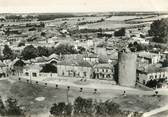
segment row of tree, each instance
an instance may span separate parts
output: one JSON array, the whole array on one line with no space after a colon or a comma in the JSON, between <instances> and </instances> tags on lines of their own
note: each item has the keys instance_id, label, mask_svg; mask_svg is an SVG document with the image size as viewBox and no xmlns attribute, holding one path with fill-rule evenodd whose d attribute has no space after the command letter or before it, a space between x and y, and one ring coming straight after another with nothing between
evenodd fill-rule
<instances>
[{"instance_id":1,"label":"row of tree","mask_svg":"<svg viewBox=\"0 0 168 117\"><path fill-rule=\"evenodd\" d=\"M76 54L80 53L79 54L84 52L85 50L86 49L82 47L78 47L76 50L73 45L65 44L60 44L59 46L55 47L49 48L38 46L37 48L32 45L26 46L21 53L20 57L21 55L21 57L26 60L31 59L37 57L44 56L48 56L54 53L59 55L60 54ZM17 56L8 45L5 45L3 50L3 54L4 56L0 58L3 59L13 59L17 57Z\"/></svg>"},{"instance_id":2,"label":"row of tree","mask_svg":"<svg viewBox=\"0 0 168 117\"><path fill-rule=\"evenodd\" d=\"M79 54L84 52L85 50L86 49L82 47L78 47L76 50L73 45L65 44L60 44L59 46L50 48L42 47L40 46L36 48L32 45L28 46L25 47L21 54L21 55L23 58L23 59L27 60L33 58L43 56L48 56L54 53L59 55L62 54L76 54L80 53Z\"/></svg>"},{"instance_id":3,"label":"row of tree","mask_svg":"<svg viewBox=\"0 0 168 117\"><path fill-rule=\"evenodd\" d=\"M110 101L102 102L98 102L94 101L91 99L85 99L81 97L77 97L79 98L76 98L73 105L71 104L66 104L63 102L61 102L57 104L53 104L50 110L50 114L56 117L71 117L69 116L78 117L103 117L101 116L108 117L124 117L128 115L130 113L128 112L122 112L119 107L119 105ZM135 116L133 117L140 117L141 115L137 113L133 115Z\"/></svg>"},{"instance_id":4,"label":"row of tree","mask_svg":"<svg viewBox=\"0 0 168 117\"><path fill-rule=\"evenodd\" d=\"M145 44L142 44L135 41L134 43L129 43L128 47L132 52L141 51L153 51L154 49L155 48L159 50L163 50L167 48L166 47L159 44L152 44L154 45L150 44L149 45Z\"/></svg>"},{"instance_id":5,"label":"row of tree","mask_svg":"<svg viewBox=\"0 0 168 117\"><path fill-rule=\"evenodd\" d=\"M97 23L105 21L102 17L100 20L92 21L79 22L78 25L82 25L89 24Z\"/></svg>"}]
</instances>

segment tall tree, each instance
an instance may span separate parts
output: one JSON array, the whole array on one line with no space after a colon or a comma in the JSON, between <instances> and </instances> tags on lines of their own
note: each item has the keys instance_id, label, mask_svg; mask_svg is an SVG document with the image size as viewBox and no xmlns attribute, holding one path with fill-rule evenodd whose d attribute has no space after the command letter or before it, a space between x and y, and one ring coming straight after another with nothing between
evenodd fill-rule
<instances>
[{"instance_id":1,"label":"tall tree","mask_svg":"<svg viewBox=\"0 0 168 117\"><path fill-rule=\"evenodd\" d=\"M166 43L168 40L168 19L160 19L162 20L157 20L152 23L150 28L149 33L150 36L154 36L153 41L161 43Z\"/></svg>"},{"instance_id":2,"label":"tall tree","mask_svg":"<svg viewBox=\"0 0 168 117\"><path fill-rule=\"evenodd\" d=\"M38 52L38 56L49 56L49 52L47 48L45 47L38 46L37 48Z\"/></svg>"},{"instance_id":3,"label":"tall tree","mask_svg":"<svg viewBox=\"0 0 168 117\"><path fill-rule=\"evenodd\" d=\"M75 99L74 104L74 113L77 115L83 114L88 115L92 115L93 113L93 103L92 99L86 99L79 97Z\"/></svg>"},{"instance_id":4,"label":"tall tree","mask_svg":"<svg viewBox=\"0 0 168 117\"><path fill-rule=\"evenodd\" d=\"M77 54L78 53L76 49L74 49L74 46L67 44L61 44L55 48L54 53L57 54Z\"/></svg>"},{"instance_id":5,"label":"tall tree","mask_svg":"<svg viewBox=\"0 0 168 117\"><path fill-rule=\"evenodd\" d=\"M34 58L38 56L38 50L32 45L28 45L30 46L26 46L22 52L21 55L23 58L24 59L26 60Z\"/></svg>"},{"instance_id":6,"label":"tall tree","mask_svg":"<svg viewBox=\"0 0 168 117\"><path fill-rule=\"evenodd\" d=\"M10 49L8 45L5 45L3 50L4 58L5 59L13 59L14 58L14 54L12 50L11 51L11 47Z\"/></svg>"}]
</instances>

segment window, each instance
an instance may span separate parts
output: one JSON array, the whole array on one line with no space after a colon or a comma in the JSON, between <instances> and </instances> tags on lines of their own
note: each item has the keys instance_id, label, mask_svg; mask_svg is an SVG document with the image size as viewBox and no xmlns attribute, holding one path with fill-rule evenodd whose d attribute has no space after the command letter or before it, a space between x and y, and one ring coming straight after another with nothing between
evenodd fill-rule
<instances>
[{"instance_id":1,"label":"window","mask_svg":"<svg viewBox=\"0 0 168 117\"><path fill-rule=\"evenodd\" d=\"M155 78L157 78L157 75L155 75Z\"/></svg>"},{"instance_id":2,"label":"window","mask_svg":"<svg viewBox=\"0 0 168 117\"><path fill-rule=\"evenodd\" d=\"M86 76L86 72L83 72L84 76L85 78Z\"/></svg>"},{"instance_id":3,"label":"window","mask_svg":"<svg viewBox=\"0 0 168 117\"><path fill-rule=\"evenodd\" d=\"M37 77L37 73L32 73L33 78L34 77Z\"/></svg>"},{"instance_id":4,"label":"window","mask_svg":"<svg viewBox=\"0 0 168 117\"><path fill-rule=\"evenodd\" d=\"M108 69L106 69L106 72L108 72Z\"/></svg>"},{"instance_id":5,"label":"window","mask_svg":"<svg viewBox=\"0 0 168 117\"><path fill-rule=\"evenodd\" d=\"M165 74L163 74L163 79L165 76Z\"/></svg>"},{"instance_id":6,"label":"window","mask_svg":"<svg viewBox=\"0 0 168 117\"><path fill-rule=\"evenodd\" d=\"M24 74L27 76L29 76L29 73L27 72Z\"/></svg>"}]
</instances>

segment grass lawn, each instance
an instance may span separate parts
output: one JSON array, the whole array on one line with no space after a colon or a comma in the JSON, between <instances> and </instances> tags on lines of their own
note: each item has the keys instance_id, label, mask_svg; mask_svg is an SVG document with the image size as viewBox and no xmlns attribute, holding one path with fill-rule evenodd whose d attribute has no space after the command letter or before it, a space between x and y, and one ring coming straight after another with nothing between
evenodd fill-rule
<instances>
[{"instance_id":1,"label":"grass lawn","mask_svg":"<svg viewBox=\"0 0 168 117\"><path fill-rule=\"evenodd\" d=\"M68 93L68 100L67 97L67 89L63 88L65 89L57 88L59 89L45 87L45 86L34 85L21 82L17 81L18 82L11 82L7 80L1 80L0 83L0 87L3 87L0 89L0 93L3 98L7 98L7 97L11 96L17 99L20 105L27 111L31 114L48 113L49 110L53 103L62 102L66 102L68 101L72 103L76 97L81 96L85 98L91 98L104 101L108 99L110 99L118 95L114 94L110 94L106 93L104 94L96 93L98 94L93 94L93 92L86 91L81 93L78 88L76 89L70 89ZM38 101L35 99L39 97L43 97L46 99L42 101Z\"/></svg>"},{"instance_id":2,"label":"grass lawn","mask_svg":"<svg viewBox=\"0 0 168 117\"><path fill-rule=\"evenodd\" d=\"M112 99L112 101L117 103L119 104L121 109L124 110L139 112L147 112L154 109L158 108L166 104L167 102L168 104L168 99L167 101L168 97L166 96L141 96L133 95L130 95L126 96L119 97Z\"/></svg>"},{"instance_id":3,"label":"grass lawn","mask_svg":"<svg viewBox=\"0 0 168 117\"><path fill-rule=\"evenodd\" d=\"M93 91L89 91L85 90L81 93L78 88L71 88L68 93L68 101L67 98L67 90L66 88L62 89L62 88L57 89L53 88L50 88L43 86L29 84L17 81L16 82L12 82L9 80L0 80L0 93L3 98L5 98L11 96L17 99L20 106L21 105L27 112L36 116L39 114L44 113L49 113L49 110L53 103L61 102L65 102L70 101L68 102L73 102L76 97L81 96L85 98L89 98L96 99L99 101L105 101L110 99L111 100L117 103L121 106L121 109L126 110L128 109L136 111L145 111L153 109L158 107L165 103L165 99L168 99L167 97L163 96L158 97L148 96L140 96L142 97L135 95L121 96L121 93L117 92L118 91L111 92L107 91L101 92L97 92L97 94L94 94ZM44 97L45 99L41 101L38 101L35 99L39 97Z\"/></svg>"}]
</instances>

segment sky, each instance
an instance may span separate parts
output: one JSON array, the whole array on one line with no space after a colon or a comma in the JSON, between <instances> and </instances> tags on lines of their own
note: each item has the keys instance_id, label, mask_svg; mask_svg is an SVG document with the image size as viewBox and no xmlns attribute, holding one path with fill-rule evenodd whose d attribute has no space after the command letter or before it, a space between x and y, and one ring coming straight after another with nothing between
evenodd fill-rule
<instances>
[{"instance_id":1,"label":"sky","mask_svg":"<svg viewBox=\"0 0 168 117\"><path fill-rule=\"evenodd\" d=\"M122 11L168 11L168 0L0 0L0 13L31 13L54 12L95 12Z\"/></svg>"}]
</instances>

